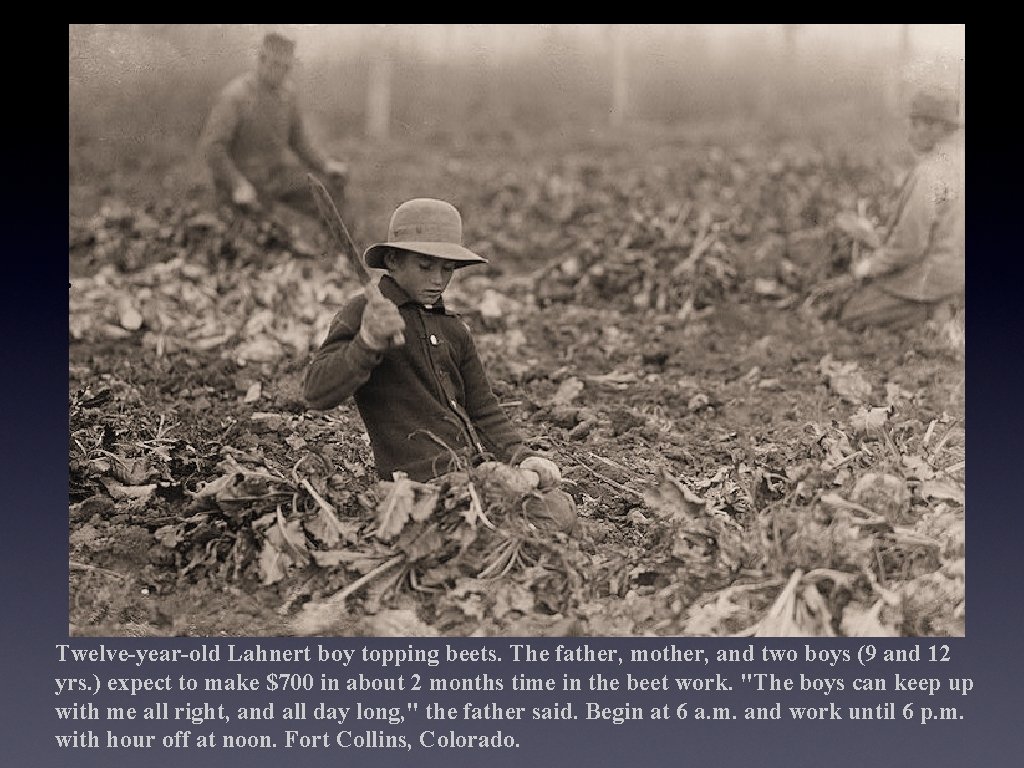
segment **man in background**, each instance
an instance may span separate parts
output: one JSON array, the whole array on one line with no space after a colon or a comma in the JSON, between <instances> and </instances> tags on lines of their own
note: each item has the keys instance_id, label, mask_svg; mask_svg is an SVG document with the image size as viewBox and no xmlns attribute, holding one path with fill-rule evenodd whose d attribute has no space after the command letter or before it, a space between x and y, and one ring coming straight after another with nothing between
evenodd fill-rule
<instances>
[{"instance_id":1,"label":"man in background","mask_svg":"<svg viewBox=\"0 0 1024 768\"><path fill-rule=\"evenodd\" d=\"M340 209L343 203L347 169L345 163L326 157L310 139L306 131L294 84L289 76L294 64L295 41L273 31L263 38L254 71L238 76L222 90L212 108L200 140L200 151L212 174L219 202L228 202L246 210L280 202L314 217L318 214L309 189L306 174L311 171L322 177Z\"/></svg>"}]
</instances>

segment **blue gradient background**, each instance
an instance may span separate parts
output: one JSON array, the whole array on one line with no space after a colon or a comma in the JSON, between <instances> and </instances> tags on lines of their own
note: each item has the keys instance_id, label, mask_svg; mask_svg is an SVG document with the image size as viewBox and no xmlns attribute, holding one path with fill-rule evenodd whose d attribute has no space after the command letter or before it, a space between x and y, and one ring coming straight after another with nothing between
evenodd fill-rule
<instances>
[{"instance_id":1,"label":"blue gradient background","mask_svg":"<svg viewBox=\"0 0 1024 768\"><path fill-rule=\"evenodd\" d=\"M599 721L574 723L496 722L459 730L487 733L499 728L520 737L523 747L507 751L415 750L409 753L356 750L64 751L55 748L53 734L70 730L56 721L53 678L84 671L127 676L145 674L146 667L59 665L54 645L67 641L67 356L64 168L61 157L63 118L59 113L48 126L43 119L22 141L6 186L5 314L8 343L14 347L4 393L2 583L3 738L0 763L12 766L146 766L212 765L279 766L289 761L307 765L594 765L666 766L708 764L719 766L1018 766L1024 753L1021 659L1021 456L1019 440L1020 298L1003 292L1019 286L1019 244L1010 232L1021 210L1016 171L1008 169L1010 143L988 138L971 151L972 197L968 278L971 312L968 321L968 637L948 640L953 661L942 665L892 665L858 672L846 666L835 675L972 677L976 688L969 697L889 694L891 701L962 707L966 719L954 723L838 722L717 723L640 721L618 726ZM562 672L584 677L599 667L512 665L506 640L455 640L447 641L458 647L491 646L506 658L501 665L447 665L434 669L454 677L485 672L508 679L516 672L560 678ZM513 706L568 700L569 693L517 694L506 692L418 696L456 707L464 700ZM535 648L587 642L593 647L663 647L667 639L570 639L527 639ZM75 647L195 647L202 640L75 639ZM782 697L765 695L678 696L691 705L765 706ZM578 712L584 701L625 702L643 706L678 697L636 693L602 694L572 693ZM238 669L255 678L280 666L224 665L175 668L175 674L228 676ZM232 639L237 645L362 645L358 639ZM741 670L829 676L828 669L815 664L769 665L754 663ZM691 665L648 665L633 671L649 676L698 673ZM986 100L974 100L972 113L985 126L1008 122L1006 112L989 119ZM263 693L210 698L229 705L262 704L272 696ZM748 641L672 640L684 647L745 647ZM169 729L245 733L242 724L232 721L232 728L167 723ZM840 697L805 696L806 703L858 703L859 697L848 692ZM410 695L362 697L364 704L405 703ZM207 700L198 693L157 697L175 704ZM110 695L96 698L97 705L142 703ZM770 646L803 649L805 640L771 640ZM340 730L307 720L299 731ZM907 647L932 641L901 640L878 646ZM814 646L855 648L856 643L839 640ZM103 732L108 724L83 722L77 726ZM375 643L394 647L409 642L390 638ZM280 706L292 698L277 693L271 697ZM787 694L783 703L798 703L799 694ZM137 732L163 730L139 723ZM276 731L281 722L252 731ZM443 647L444 642L422 641L424 646ZM626 666L608 670L624 677ZM411 665L400 672L428 671Z\"/></svg>"}]
</instances>

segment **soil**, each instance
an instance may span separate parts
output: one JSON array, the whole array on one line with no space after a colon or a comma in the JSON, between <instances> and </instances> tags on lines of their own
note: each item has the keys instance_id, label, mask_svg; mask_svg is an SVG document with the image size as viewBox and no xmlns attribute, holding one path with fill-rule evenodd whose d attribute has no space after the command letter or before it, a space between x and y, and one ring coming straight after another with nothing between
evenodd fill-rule
<instances>
[{"instance_id":1,"label":"soil","mask_svg":"<svg viewBox=\"0 0 1024 768\"><path fill-rule=\"evenodd\" d=\"M436 551L411 553L409 535L390 542L372 534L393 484L379 484L361 422L351 403L325 413L306 411L301 394L302 371L336 310L359 283L330 257L320 227L284 212L243 219L208 207L187 155L138 171L72 173L69 266L72 278L69 354L69 622L77 635L286 635L304 631L352 635L481 634L963 634L964 343L962 315L901 333L881 329L853 335L814 311L808 300L849 266L852 248L829 225L836 212L858 207L878 223L888 212L902 159L858 142L677 137L626 141L595 138L478 149L345 145L354 172L345 213L360 241L378 241L395 204L424 193L450 200L463 211L467 246L492 256L492 263L454 281L448 298L471 326L495 393L530 443L556 461L582 521L573 539L519 537L516 561L482 524L468 534L464 485L441 493L457 519ZM264 474L252 497L202 495L234 472ZM345 536L333 545L312 521L325 512L310 487L330 506ZM376 575L341 601L330 599L399 553L403 567ZM459 538L482 559L446 562L437 553ZM366 560L319 565L315 552L365 553ZM501 498L482 500L502 529ZM404 533L429 530L411 517Z\"/></svg>"}]
</instances>

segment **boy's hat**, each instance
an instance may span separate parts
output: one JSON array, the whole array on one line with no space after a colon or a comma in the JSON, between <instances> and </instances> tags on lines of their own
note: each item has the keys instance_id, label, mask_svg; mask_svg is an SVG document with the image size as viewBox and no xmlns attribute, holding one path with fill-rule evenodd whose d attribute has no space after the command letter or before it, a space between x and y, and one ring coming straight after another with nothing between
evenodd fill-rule
<instances>
[{"instance_id":1,"label":"boy's hat","mask_svg":"<svg viewBox=\"0 0 1024 768\"><path fill-rule=\"evenodd\" d=\"M461 263L457 266L467 266L473 263L487 263L487 259L472 252L462 245L462 223L461 216L455 207L441 200L426 198L417 198L401 204L394 212L390 220L387 242L373 245L364 252L364 261L369 268L385 269L384 256L389 248L401 249Z\"/></svg>"},{"instance_id":2,"label":"boy's hat","mask_svg":"<svg viewBox=\"0 0 1024 768\"><path fill-rule=\"evenodd\" d=\"M958 127L961 123L958 98L951 91L936 89L920 89L913 95L910 107L910 117L922 118L944 122Z\"/></svg>"}]
</instances>

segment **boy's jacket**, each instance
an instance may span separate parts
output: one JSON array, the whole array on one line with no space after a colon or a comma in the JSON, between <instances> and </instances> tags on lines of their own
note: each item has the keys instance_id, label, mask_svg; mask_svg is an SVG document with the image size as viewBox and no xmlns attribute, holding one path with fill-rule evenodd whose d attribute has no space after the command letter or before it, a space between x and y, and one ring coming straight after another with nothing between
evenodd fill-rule
<instances>
[{"instance_id":1,"label":"boy's jacket","mask_svg":"<svg viewBox=\"0 0 1024 768\"><path fill-rule=\"evenodd\" d=\"M328 335L306 372L304 392L309 407L320 410L332 408L353 395L371 441L378 474L388 480L396 470L422 482L456 468L452 452L466 462L485 457L515 464L530 453L504 413L489 384L469 330L459 317L447 311L441 302L429 309L411 299L389 275L380 280L381 293L397 305L405 323L405 345L380 352L371 349L357 336L366 299L363 293L353 298L333 319Z\"/></svg>"}]
</instances>

